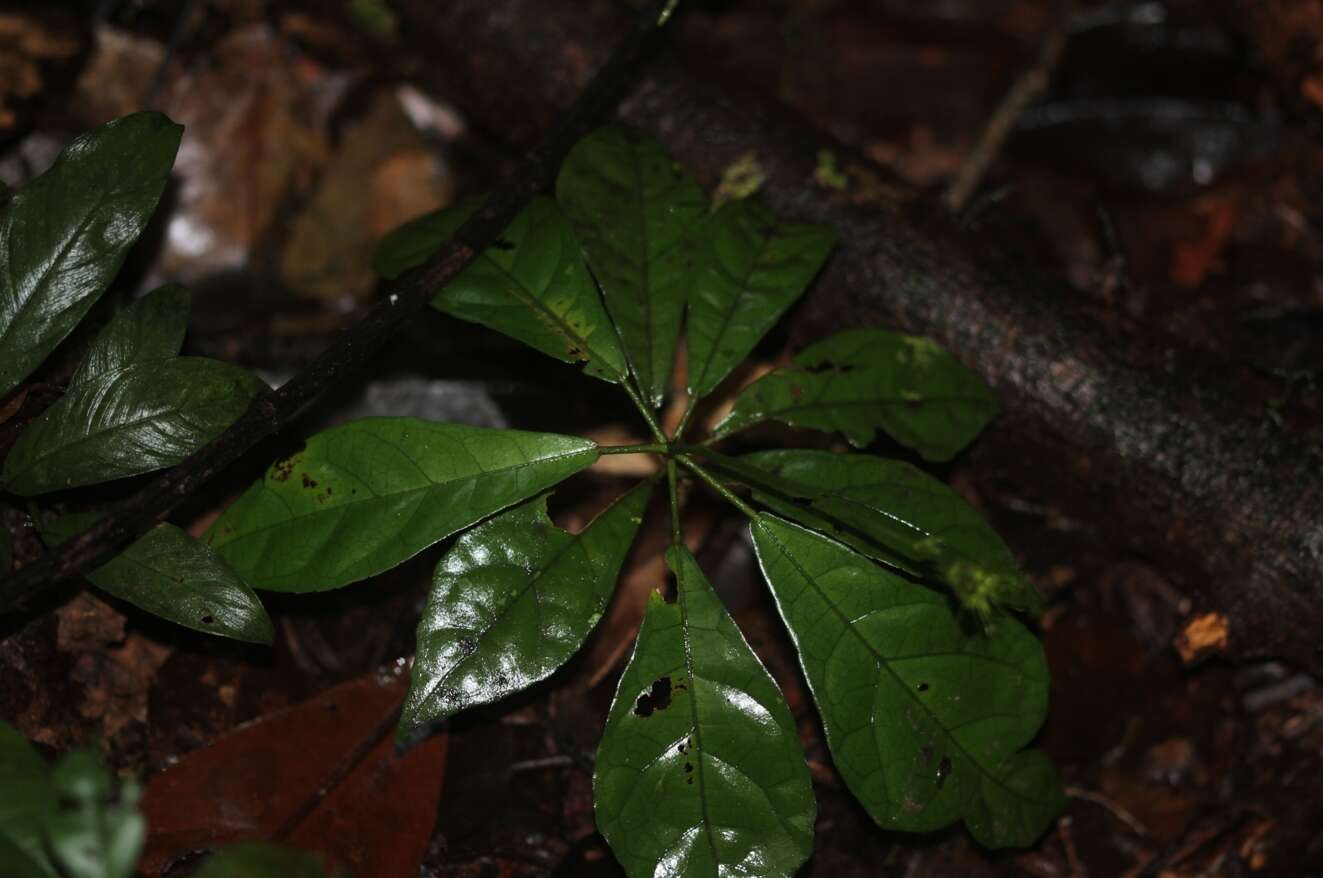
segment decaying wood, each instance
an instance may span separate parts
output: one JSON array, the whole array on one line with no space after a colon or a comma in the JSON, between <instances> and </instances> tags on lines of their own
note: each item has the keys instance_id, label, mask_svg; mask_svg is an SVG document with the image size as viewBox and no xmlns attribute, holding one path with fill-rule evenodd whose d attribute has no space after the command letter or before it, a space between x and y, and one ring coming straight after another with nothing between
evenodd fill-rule
<instances>
[{"instance_id":1,"label":"decaying wood","mask_svg":"<svg viewBox=\"0 0 1323 878\"><path fill-rule=\"evenodd\" d=\"M674 62L656 66L621 107L620 116L654 135L711 186L735 160L753 153L766 176L764 196L776 211L826 223L840 234L842 245L797 317L796 340L805 341L842 327L864 324L889 326L938 339L1002 395L1007 413L977 452L984 463L1055 502L1069 503L1087 488L1093 520L1116 531L1160 565L1193 599L1196 614L1219 610L1229 621L1228 652L1233 655L1280 655L1323 670L1323 544L1320 454L1293 440L1265 411L1263 390L1246 377L1203 363L1175 339L1161 339L1081 309L1081 297L990 261L934 206L900 198L888 207L862 203L858 187L837 191L815 178L821 148L849 155L778 105L729 96L692 78ZM475 125L520 143L532 137L569 100L623 25L617 3L575 0L454 0L442 5L419 3L405 18L435 53L428 60L434 86L459 104Z\"/></svg>"}]
</instances>

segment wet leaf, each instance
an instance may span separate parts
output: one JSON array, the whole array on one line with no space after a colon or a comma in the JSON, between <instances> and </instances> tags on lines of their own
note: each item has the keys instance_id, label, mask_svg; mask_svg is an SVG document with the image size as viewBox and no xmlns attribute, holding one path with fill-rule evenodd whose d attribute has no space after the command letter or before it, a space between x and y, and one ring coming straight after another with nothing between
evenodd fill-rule
<instances>
[{"instance_id":1,"label":"wet leaf","mask_svg":"<svg viewBox=\"0 0 1323 878\"><path fill-rule=\"evenodd\" d=\"M411 689L403 713L400 734L470 707L495 701L546 678L577 652L606 609L621 567L636 534L651 491L651 481L625 494L577 535L556 528L546 514L546 494L500 515L464 534L438 564L428 604L419 623Z\"/></svg>"},{"instance_id":2,"label":"wet leaf","mask_svg":"<svg viewBox=\"0 0 1323 878\"><path fill-rule=\"evenodd\" d=\"M825 227L777 220L764 206L750 199L726 203L709 221L705 230L706 252L689 294L687 333L689 393L700 398L711 392L748 354L806 289L824 263L834 243L834 234Z\"/></svg>"},{"instance_id":3,"label":"wet leaf","mask_svg":"<svg viewBox=\"0 0 1323 878\"><path fill-rule=\"evenodd\" d=\"M933 461L947 461L972 440L998 411L997 399L977 377L931 341L882 330L864 329L843 332L803 349L789 368L777 369L746 388L737 399L734 409L713 431L719 439L762 421L777 420L794 426L841 432L856 448L869 444L879 429Z\"/></svg>"},{"instance_id":4,"label":"wet leaf","mask_svg":"<svg viewBox=\"0 0 1323 878\"><path fill-rule=\"evenodd\" d=\"M433 303L439 310L509 335L559 360L572 363L583 361L586 373L616 383L624 379L626 366L618 339L573 234L554 200L539 197L517 216L498 241L441 290ZM383 242L376 265L388 277L421 263L439 246L445 242L480 203L473 200L404 226Z\"/></svg>"},{"instance_id":5,"label":"wet leaf","mask_svg":"<svg viewBox=\"0 0 1323 878\"><path fill-rule=\"evenodd\" d=\"M27 496L146 473L174 465L221 434L246 410L251 400L265 386L256 376L237 366L205 358L179 357L172 359L134 363L110 373L75 381L58 401L27 426L4 462L4 483L11 492Z\"/></svg>"},{"instance_id":6,"label":"wet leaf","mask_svg":"<svg viewBox=\"0 0 1323 878\"><path fill-rule=\"evenodd\" d=\"M0 805L0 874L26 878L30 875L54 878L57 874L44 848L43 835L45 817L54 806L54 796L50 789L50 775L48 767L23 735L4 721L0 722Z\"/></svg>"},{"instance_id":7,"label":"wet leaf","mask_svg":"<svg viewBox=\"0 0 1323 878\"><path fill-rule=\"evenodd\" d=\"M931 571L962 596L982 585L995 605L1037 612L1041 602L1037 592L1021 571L1010 549L981 515L951 488L908 463L860 454L842 454L810 450L777 450L742 456L740 473L749 478L755 499L811 528L834 537L869 556L921 574ZM810 501L809 509L793 501ZM762 471L773 478L759 479Z\"/></svg>"},{"instance_id":8,"label":"wet leaf","mask_svg":"<svg viewBox=\"0 0 1323 878\"><path fill-rule=\"evenodd\" d=\"M277 839L299 849L317 852L354 874L376 878L415 878L432 832L445 771L446 737L437 735L406 752L397 752L389 734L408 683L401 673L373 673L328 690L316 698L244 726L180 760L150 781L141 804L150 830L140 869L145 874L159 875L177 858L245 841Z\"/></svg>"},{"instance_id":9,"label":"wet leaf","mask_svg":"<svg viewBox=\"0 0 1323 878\"><path fill-rule=\"evenodd\" d=\"M117 274L130 246L135 242L159 203L183 130L161 114L144 111L103 125L70 142L52 167L11 198L0 211L0 396L9 393L71 332Z\"/></svg>"},{"instance_id":10,"label":"wet leaf","mask_svg":"<svg viewBox=\"0 0 1323 878\"><path fill-rule=\"evenodd\" d=\"M146 831L143 818L135 808L139 793L136 785L125 782L117 785L110 771L99 764L91 751L76 751L65 756L55 767L51 776L51 787L59 806L46 816L47 843L67 878L129 878L134 872Z\"/></svg>"},{"instance_id":11,"label":"wet leaf","mask_svg":"<svg viewBox=\"0 0 1323 878\"><path fill-rule=\"evenodd\" d=\"M257 595L212 548L171 524L159 524L110 561L85 576L88 581L109 594L171 622L205 633L268 645L274 636L273 626ZM43 538L53 547L78 534L96 522L97 513L61 516L43 530Z\"/></svg>"},{"instance_id":12,"label":"wet leaf","mask_svg":"<svg viewBox=\"0 0 1323 878\"><path fill-rule=\"evenodd\" d=\"M153 291L120 311L92 342L71 383L75 385L96 380L111 372L139 363L153 362L172 358L178 355L187 331L191 306L191 295L184 287L171 285Z\"/></svg>"},{"instance_id":13,"label":"wet leaf","mask_svg":"<svg viewBox=\"0 0 1323 878\"><path fill-rule=\"evenodd\" d=\"M678 597L672 605L653 593L633 654L621 680L597 756L594 790L598 826L630 876L656 878L729 875L790 876L811 854L816 805L792 715L779 690L743 638L687 549L672 547L667 559L677 578Z\"/></svg>"},{"instance_id":14,"label":"wet leaf","mask_svg":"<svg viewBox=\"0 0 1323 878\"><path fill-rule=\"evenodd\" d=\"M821 716L835 764L848 786L882 828L930 832L963 818L974 837L986 847L1030 846L1060 811L1064 799L1051 764L1039 754L1019 752L1034 736L1045 717L1049 679L1041 645L1020 623L1004 615L989 621L985 632L967 633L946 596L891 575L840 543L774 517L761 513L751 525L758 559L792 637Z\"/></svg>"},{"instance_id":15,"label":"wet leaf","mask_svg":"<svg viewBox=\"0 0 1323 878\"><path fill-rule=\"evenodd\" d=\"M449 535L552 486L595 462L599 454L593 441L568 436L430 422L409 418L368 418L335 427L313 436L302 450L276 463L210 527L206 539L247 582L258 588L298 592L331 590L385 571Z\"/></svg>"},{"instance_id":16,"label":"wet leaf","mask_svg":"<svg viewBox=\"0 0 1323 878\"><path fill-rule=\"evenodd\" d=\"M646 398L659 406L670 376L683 312L693 274L695 235L707 212L707 199L701 187L669 157L661 146L637 131L619 126L607 126L582 139L563 162L557 183L557 198L573 226L619 333L632 369Z\"/></svg>"},{"instance_id":17,"label":"wet leaf","mask_svg":"<svg viewBox=\"0 0 1323 878\"><path fill-rule=\"evenodd\" d=\"M321 858L314 854L276 845L253 842L233 845L214 855L197 874L197 878L325 878L327 873Z\"/></svg>"}]
</instances>

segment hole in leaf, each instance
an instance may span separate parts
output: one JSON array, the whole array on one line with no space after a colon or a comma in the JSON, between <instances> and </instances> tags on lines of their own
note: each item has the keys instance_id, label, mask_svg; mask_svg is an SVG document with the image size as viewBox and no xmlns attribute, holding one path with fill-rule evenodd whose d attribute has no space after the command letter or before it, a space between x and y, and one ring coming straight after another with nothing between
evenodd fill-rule
<instances>
[{"instance_id":1,"label":"hole in leaf","mask_svg":"<svg viewBox=\"0 0 1323 878\"><path fill-rule=\"evenodd\" d=\"M209 625L214 624L215 620L214 616L210 614L207 614L201 617L201 623Z\"/></svg>"},{"instance_id":2,"label":"hole in leaf","mask_svg":"<svg viewBox=\"0 0 1323 878\"><path fill-rule=\"evenodd\" d=\"M926 692L929 688L929 684L926 682L920 682L917 686L918 692Z\"/></svg>"},{"instance_id":3,"label":"hole in leaf","mask_svg":"<svg viewBox=\"0 0 1323 878\"><path fill-rule=\"evenodd\" d=\"M943 757L939 764L937 771L936 782L937 788L941 789L947 776L949 775L952 769L952 764L949 758Z\"/></svg>"},{"instance_id":4,"label":"hole in leaf","mask_svg":"<svg viewBox=\"0 0 1323 878\"><path fill-rule=\"evenodd\" d=\"M639 696L634 711L637 716L648 717L657 711L665 710L671 704L671 679L667 677L661 677L653 682L649 691Z\"/></svg>"}]
</instances>

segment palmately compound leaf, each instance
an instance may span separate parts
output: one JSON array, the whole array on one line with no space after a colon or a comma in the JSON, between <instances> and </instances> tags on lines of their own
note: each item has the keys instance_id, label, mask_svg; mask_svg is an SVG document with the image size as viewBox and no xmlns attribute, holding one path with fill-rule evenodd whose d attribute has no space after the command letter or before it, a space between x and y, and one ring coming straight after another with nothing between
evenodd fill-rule
<instances>
[{"instance_id":1,"label":"palmately compound leaf","mask_svg":"<svg viewBox=\"0 0 1323 878\"><path fill-rule=\"evenodd\" d=\"M733 410L713 431L718 439L766 420L777 420L798 427L841 432L856 448L869 444L879 429L933 461L946 461L967 445L998 412L996 396L971 372L931 341L883 330L861 329L839 333L808 347L795 357L793 366L775 370L747 387L737 399Z\"/></svg>"},{"instance_id":2,"label":"palmately compound leaf","mask_svg":"<svg viewBox=\"0 0 1323 878\"><path fill-rule=\"evenodd\" d=\"M188 297L182 290L167 287L156 291L118 314L94 341L85 360L61 398L27 426L4 461L3 480L9 490L25 496L123 478L174 465L220 434L247 409L253 397L267 385L239 366L205 358L176 357L187 321Z\"/></svg>"},{"instance_id":3,"label":"palmately compound leaf","mask_svg":"<svg viewBox=\"0 0 1323 878\"><path fill-rule=\"evenodd\" d=\"M869 556L920 574L932 571L968 604L981 594L992 605L1035 612L1041 609L1040 596L1022 572L1011 550L977 510L945 484L906 462L861 454L841 454L812 450L777 450L741 456L737 476L749 477L755 500L811 528L834 537ZM775 480L759 484L758 472L766 472ZM810 501L808 509L794 501Z\"/></svg>"},{"instance_id":4,"label":"palmately compound leaf","mask_svg":"<svg viewBox=\"0 0 1323 878\"><path fill-rule=\"evenodd\" d=\"M0 842L0 874L22 878L34 877L57 878L57 873L46 852L43 839L45 818L56 803L50 787L49 769L21 732L0 720Z\"/></svg>"},{"instance_id":5,"label":"palmately compound leaf","mask_svg":"<svg viewBox=\"0 0 1323 878\"><path fill-rule=\"evenodd\" d=\"M605 127L580 140L564 161L557 182L557 198L573 226L619 333L632 369L647 400L658 406L666 390L697 254L697 232L706 214L708 201L701 187L655 142L635 130L617 125Z\"/></svg>"},{"instance_id":6,"label":"palmately compound leaf","mask_svg":"<svg viewBox=\"0 0 1323 878\"><path fill-rule=\"evenodd\" d=\"M59 806L45 817L47 843L67 878L131 878L145 839L147 825L135 807L140 793L135 785L128 782L117 784L109 770L100 765L90 751L76 751L66 755L52 770L51 783Z\"/></svg>"},{"instance_id":7,"label":"palmately compound leaf","mask_svg":"<svg viewBox=\"0 0 1323 878\"><path fill-rule=\"evenodd\" d=\"M594 783L595 808L599 828L631 878L716 878L720 876L791 876L811 853L816 804L793 718L777 686L751 650L688 550L674 546L666 557L678 580L675 604L652 594L633 654L619 684L597 755Z\"/></svg>"},{"instance_id":8,"label":"palmately compound leaf","mask_svg":"<svg viewBox=\"0 0 1323 878\"><path fill-rule=\"evenodd\" d=\"M546 354L567 363L583 362L586 373L618 384L625 377L626 365L619 341L569 225L552 199L536 197L502 234L501 239L446 285L433 302L435 307L460 319L478 323L517 339ZM472 199L405 225L384 240L374 262L379 273L391 278L425 261L481 204Z\"/></svg>"},{"instance_id":9,"label":"palmately compound leaf","mask_svg":"<svg viewBox=\"0 0 1323 878\"><path fill-rule=\"evenodd\" d=\"M579 533L572 535L556 527L546 515L546 494L510 510L465 533L438 563L426 609L419 623L410 691L403 709L400 732L403 736L420 726L477 705L493 702L546 678L578 651L606 608L620 570L637 531L651 491L650 481L624 495Z\"/></svg>"},{"instance_id":10,"label":"palmately compound leaf","mask_svg":"<svg viewBox=\"0 0 1323 878\"><path fill-rule=\"evenodd\" d=\"M780 221L756 200L742 200L726 203L709 219L704 234L706 249L689 295L687 333L689 394L699 398L708 394L741 362L806 289L825 261L834 243L834 233L822 226Z\"/></svg>"},{"instance_id":11,"label":"palmately compound leaf","mask_svg":"<svg viewBox=\"0 0 1323 878\"><path fill-rule=\"evenodd\" d=\"M164 523L153 528L114 558L84 576L90 583L109 594L157 616L190 629L248 642L269 644L274 636L273 626L258 596L230 567L214 549L175 526ZM42 530L43 537L52 547L78 534L97 521L98 513L63 515Z\"/></svg>"},{"instance_id":12,"label":"palmately compound leaf","mask_svg":"<svg viewBox=\"0 0 1323 878\"><path fill-rule=\"evenodd\" d=\"M12 390L71 332L117 274L130 246L137 240L156 207L166 183L183 130L160 113L143 112L115 120L77 138L65 148L52 167L11 198L0 210L0 397Z\"/></svg>"},{"instance_id":13,"label":"palmately compound leaf","mask_svg":"<svg viewBox=\"0 0 1323 878\"><path fill-rule=\"evenodd\" d=\"M930 832L962 818L976 839L987 847L1030 846L1062 808L1063 795L1051 763L1039 753L1021 750L1039 730L1047 708L1048 675L1042 648L1034 636L1010 616L995 617L982 632L967 632L946 596L890 574L838 542L762 512L751 525L758 560L794 642L822 720L833 759L848 787L882 828Z\"/></svg>"},{"instance_id":14,"label":"palmately compound leaf","mask_svg":"<svg viewBox=\"0 0 1323 878\"><path fill-rule=\"evenodd\" d=\"M365 418L326 430L310 438L303 449L278 462L214 522L205 538L249 584L265 590L304 592L334 589L388 570L442 539L490 515L541 492L594 463L600 452L591 440L561 435L428 422L417 418Z\"/></svg>"}]
</instances>

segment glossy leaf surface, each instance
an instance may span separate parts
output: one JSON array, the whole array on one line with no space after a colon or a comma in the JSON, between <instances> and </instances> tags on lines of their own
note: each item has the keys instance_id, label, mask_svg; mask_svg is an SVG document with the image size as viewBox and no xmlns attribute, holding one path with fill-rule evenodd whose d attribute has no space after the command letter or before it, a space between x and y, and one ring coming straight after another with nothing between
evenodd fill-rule
<instances>
[{"instance_id":1,"label":"glossy leaf surface","mask_svg":"<svg viewBox=\"0 0 1323 878\"><path fill-rule=\"evenodd\" d=\"M573 226L619 333L632 369L647 400L658 406L667 387L695 263L697 231L707 212L707 197L699 185L671 159L661 146L634 129L609 125L580 140L564 161L557 182L557 198Z\"/></svg>"},{"instance_id":2,"label":"glossy leaf surface","mask_svg":"<svg viewBox=\"0 0 1323 878\"><path fill-rule=\"evenodd\" d=\"M4 462L4 483L9 490L24 496L107 481L173 466L220 434L247 409L252 398L266 386L255 376L238 366L205 358L179 357L138 363L95 377L86 377L71 384L64 395L25 429Z\"/></svg>"},{"instance_id":3,"label":"glossy leaf surface","mask_svg":"<svg viewBox=\"0 0 1323 878\"><path fill-rule=\"evenodd\" d=\"M811 853L816 806L793 718L778 688L745 641L691 555L684 548L672 548L667 559L677 578L678 597L672 605L653 593L632 656L619 685L598 753L593 783L598 826L631 878L716 878L720 876L791 876Z\"/></svg>"},{"instance_id":4,"label":"glossy leaf surface","mask_svg":"<svg viewBox=\"0 0 1323 878\"><path fill-rule=\"evenodd\" d=\"M547 677L576 653L606 609L622 564L638 530L652 488L647 482L620 498L581 532L573 535L556 527L547 516L545 495L508 511L465 533L438 563L427 605L418 627L411 688L401 719L400 734L472 706L493 702Z\"/></svg>"},{"instance_id":5,"label":"glossy leaf surface","mask_svg":"<svg viewBox=\"0 0 1323 878\"><path fill-rule=\"evenodd\" d=\"M247 582L258 588L298 592L330 590L385 571L449 535L552 486L593 463L598 457L597 445L589 440L553 434L491 429L402 418L367 418L333 428L311 437L302 450L273 465L263 477L221 515L208 531L207 540Z\"/></svg>"},{"instance_id":6,"label":"glossy leaf surface","mask_svg":"<svg viewBox=\"0 0 1323 878\"><path fill-rule=\"evenodd\" d=\"M59 805L46 818L47 843L67 878L128 878L133 875L145 836L145 821L136 808L138 788L130 783L117 783L108 769L100 765L90 751L75 751L65 756L55 767L51 776L52 790Z\"/></svg>"},{"instance_id":7,"label":"glossy leaf surface","mask_svg":"<svg viewBox=\"0 0 1323 878\"><path fill-rule=\"evenodd\" d=\"M779 513L841 540L867 555L894 564L896 560L920 573L932 571L960 594L980 584L988 589L991 604L1032 611L1039 609L1040 597L1021 571L1010 549L981 515L950 487L908 463L867 455L808 450L778 450L742 456L739 462L770 474L776 480L753 485L756 500L767 502ZM810 501L809 509L784 499Z\"/></svg>"},{"instance_id":8,"label":"glossy leaf surface","mask_svg":"<svg viewBox=\"0 0 1323 878\"><path fill-rule=\"evenodd\" d=\"M184 287L172 285L157 289L120 311L98 335L90 346L71 383L75 385L87 381L94 381L112 372L137 363L153 362L173 358L179 354L187 329L191 307L191 295Z\"/></svg>"},{"instance_id":9,"label":"glossy leaf surface","mask_svg":"<svg viewBox=\"0 0 1323 878\"><path fill-rule=\"evenodd\" d=\"M137 240L156 207L167 180L183 129L159 113L143 112L105 124L71 141L52 167L13 196L0 210L0 375L0 395L6 394L29 374L72 331L116 275L130 246Z\"/></svg>"},{"instance_id":10,"label":"glossy leaf surface","mask_svg":"<svg viewBox=\"0 0 1323 878\"><path fill-rule=\"evenodd\" d=\"M54 806L54 796L51 790L49 768L26 739L16 728L0 720L0 792L0 856L0 866L4 867L2 874L19 876L40 875L54 878L57 874L44 848L44 822L47 814Z\"/></svg>"},{"instance_id":11,"label":"glossy leaf surface","mask_svg":"<svg viewBox=\"0 0 1323 878\"><path fill-rule=\"evenodd\" d=\"M437 295L433 306L458 318L478 323L517 339L563 362L583 362L586 373L615 383L623 379L626 369L624 353L569 225L552 199L537 198L513 221L496 244L481 254ZM388 277L423 263L480 204L472 200L412 222L384 240L375 265Z\"/></svg>"},{"instance_id":12,"label":"glossy leaf surface","mask_svg":"<svg viewBox=\"0 0 1323 878\"><path fill-rule=\"evenodd\" d=\"M709 393L747 357L759 341L803 293L822 266L834 243L834 235L825 227L777 220L762 204L747 199L725 203L709 220L704 231L705 253L689 295L687 334L689 393L700 398Z\"/></svg>"},{"instance_id":13,"label":"glossy leaf surface","mask_svg":"<svg viewBox=\"0 0 1323 878\"><path fill-rule=\"evenodd\" d=\"M869 444L879 429L933 461L947 461L972 440L999 410L995 396L977 377L931 341L882 330L862 329L839 333L804 349L789 368L777 369L747 387L737 399L733 410L713 433L720 438L762 421L777 420L793 426L840 432L857 448Z\"/></svg>"},{"instance_id":14,"label":"glossy leaf surface","mask_svg":"<svg viewBox=\"0 0 1323 878\"><path fill-rule=\"evenodd\" d=\"M160 617L193 630L250 642L269 644L274 636L273 626L258 596L211 547L171 524L159 524L111 560L85 576L88 581L109 594ZM97 513L62 516L44 530L42 535L52 547L76 535L96 522Z\"/></svg>"},{"instance_id":15,"label":"glossy leaf surface","mask_svg":"<svg viewBox=\"0 0 1323 878\"><path fill-rule=\"evenodd\" d=\"M962 818L976 839L986 847L1030 846L1060 811L1064 799L1051 764L1041 754L1020 752L1036 733L1046 714L1048 677L1041 644L1020 624L1006 615L991 620L984 633L967 632L946 596L891 575L840 543L774 517L761 513L751 526L758 559L792 637L821 716L834 762L851 790L882 828L930 832Z\"/></svg>"}]
</instances>

